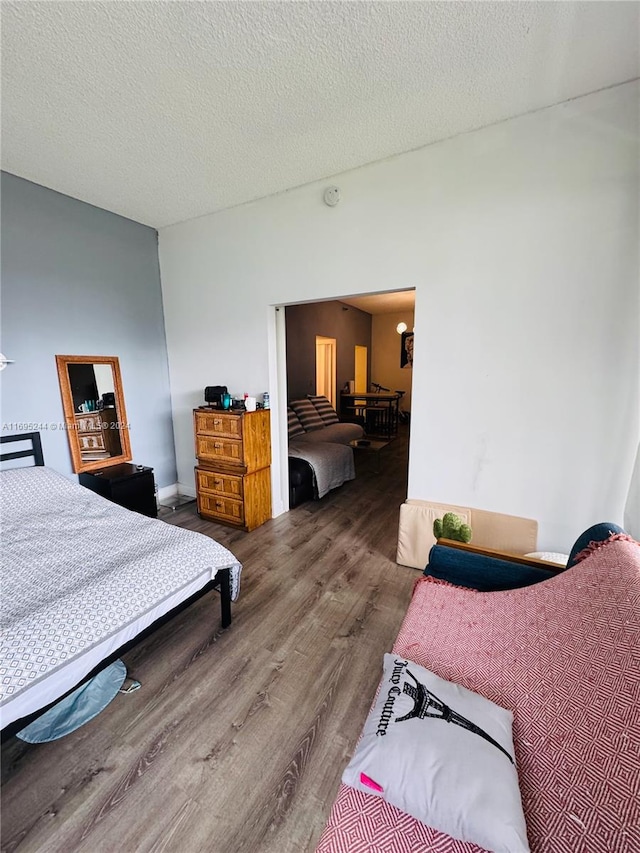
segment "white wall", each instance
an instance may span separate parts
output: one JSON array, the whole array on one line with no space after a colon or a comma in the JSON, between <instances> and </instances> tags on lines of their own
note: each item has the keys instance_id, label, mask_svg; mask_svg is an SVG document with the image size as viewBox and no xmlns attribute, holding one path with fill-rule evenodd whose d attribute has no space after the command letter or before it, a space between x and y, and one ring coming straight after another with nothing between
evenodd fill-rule
<instances>
[{"instance_id":1,"label":"white wall","mask_svg":"<svg viewBox=\"0 0 640 853\"><path fill-rule=\"evenodd\" d=\"M392 289L416 287L414 370L409 495L533 517L540 521L539 547L566 551L583 528L602 519L621 523L639 435L638 139L640 87L635 82L503 123L264 200L161 230L160 255L180 482L193 485L192 406L201 402L205 384L227 383L233 392L259 392L267 388L274 348L270 305ZM343 201L333 209L322 204L322 189L329 182L340 186Z\"/></svg>"}]
</instances>

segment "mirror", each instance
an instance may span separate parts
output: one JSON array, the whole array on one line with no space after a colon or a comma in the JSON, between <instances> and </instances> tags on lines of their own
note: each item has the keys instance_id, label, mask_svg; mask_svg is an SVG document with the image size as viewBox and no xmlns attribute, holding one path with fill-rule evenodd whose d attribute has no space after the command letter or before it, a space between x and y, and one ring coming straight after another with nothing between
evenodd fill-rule
<instances>
[{"instance_id":1,"label":"mirror","mask_svg":"<svg viewBox=\"0 0 640 853\"><path fill-rule=\"evenodd\" d=\"M127 420L118 358L101 356L70 356L56 355L56 361L74 473L98 469L132 460Z\"/></svg>"}]
</instances>

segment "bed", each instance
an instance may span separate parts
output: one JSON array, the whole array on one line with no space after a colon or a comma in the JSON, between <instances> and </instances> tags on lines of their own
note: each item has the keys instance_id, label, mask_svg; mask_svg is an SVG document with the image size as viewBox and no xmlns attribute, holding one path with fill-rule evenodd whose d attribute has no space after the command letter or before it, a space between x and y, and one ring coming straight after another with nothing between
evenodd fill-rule
<instances>
[{"instance_id":1,"label":"bed","mask_svg":"<svg viewBox=\"0 0 640 853\"><path fill-rule=\"evenodd\" d=\"M472 690L514 713L513 742L530 851L539 853L629 853L640 848L640 546L625 535L614 535L578 564L540 584L502 592L480 593L427 578L420 579L392 652L415 662L443 678ZM477 852L482 848L438 831L389 804L381 796L341 785L316 853ZM482 782L492 787L493 778Z\"/></svg>"},{"instance_id":2,"label":"bed","mask_svg":"<svg viewBox=\"0 0 640 853\"><path fill-rule=\"evenodd\" d=\"M2 729L40 711L70 691L131 640L199 592L214 586L220 590L223 628L231 622L230 603L238 598L242 566L230 551L208 537L126 510L44 466L38 433L2 436L2 443L29 442L31 447L4 452L1 458L19 466L0 471L0 503L2 526L1 570L2 580L0 650L0 712ZM30 456L35 464L25 468L22 464Z\"/></svg>"}]
</instances>

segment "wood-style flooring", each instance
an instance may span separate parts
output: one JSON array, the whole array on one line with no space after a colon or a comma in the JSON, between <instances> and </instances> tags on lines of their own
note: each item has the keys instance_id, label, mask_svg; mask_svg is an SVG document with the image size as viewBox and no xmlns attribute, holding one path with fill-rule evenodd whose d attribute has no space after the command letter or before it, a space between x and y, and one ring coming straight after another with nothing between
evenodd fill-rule
<instances>
[{"instance_id":1,"label":"wood-style flooring","mask_svg":"<svg viewBox=\"0 0 640 853\"><path fill-rule=\"evenodd\" d=\"M233 625L221 631L218 593L210 592L123 656L130 675L143 683L138 692L119 696L94 720L69 736L48 744L29 745L13 737L2 746L2 851L61 853L145 852L302 853L314 850L380 678L383 652L389 651L401 624L418 572L394 563L399 507L406 497L407 439L403 435L381 452L379 474L372 455L357 454L357 479L316 502L309 502L247 534L199 519L192 504L161 516L166 520L204 533L227 545L244 565L240 598L233 606Z\"/></svg>"}]
</instances>

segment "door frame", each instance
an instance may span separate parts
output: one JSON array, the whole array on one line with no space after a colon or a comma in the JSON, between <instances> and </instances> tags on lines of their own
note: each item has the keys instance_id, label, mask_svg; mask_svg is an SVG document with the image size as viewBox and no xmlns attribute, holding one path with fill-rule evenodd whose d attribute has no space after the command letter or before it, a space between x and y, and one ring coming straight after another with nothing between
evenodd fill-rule
<instances>
[{"instance_id":1,"label":"door frame","mask_svg":"<svg viewBox=\"0 0 640 853\"><path fill-rule=\"evenodd\" d=\"M271 447L272 451L271 474L272 496L272 516L276 517L289 510L288 437L287 400L286 326L284 305L274 305L269 307L268 328L268 357L271 419Z\"/></svg>"},{"instance_id":2,"label":"door frame","mask_svg":"<svg viewBox=\"0 0 640 853\"><path fill-rule=\"evenodd\" d=\"M340 301L340 297L319 297L275 304L268 306L267 328L268 336L268 364L271 407L271 434L272 456L271 472L272 492L272 516L276 517L289 510L288 440L287 395L287 367L285 306L311 302ZM414 285L401 288L380 288L367 293L372 294L381 294L399 290L415 290L414 317L417 317L418 290ZM409 475L411 471L411 457L413 430L409 438ZM355 297L368 294L350 294ZM414 359L414 380L416 364Z\"/></svg>"},{"instance_id":3,"label":"door frame","mask_svg":"<svg viewBox=\"0 0 640 853\"><path fill-rule=\"evenodd\" d=\"M328 393L326 393L326 388L322 387L323 395L329 399L334 409L337 409L337 340L326 336L315 335L316 359L316 394L320 394L319 384L319 360L318 356L321 348L324 348L324 364L326 369L327 353L329 353L330 369L330 377L329 382L330 388Z\"/></svg>"}]
</instances>

